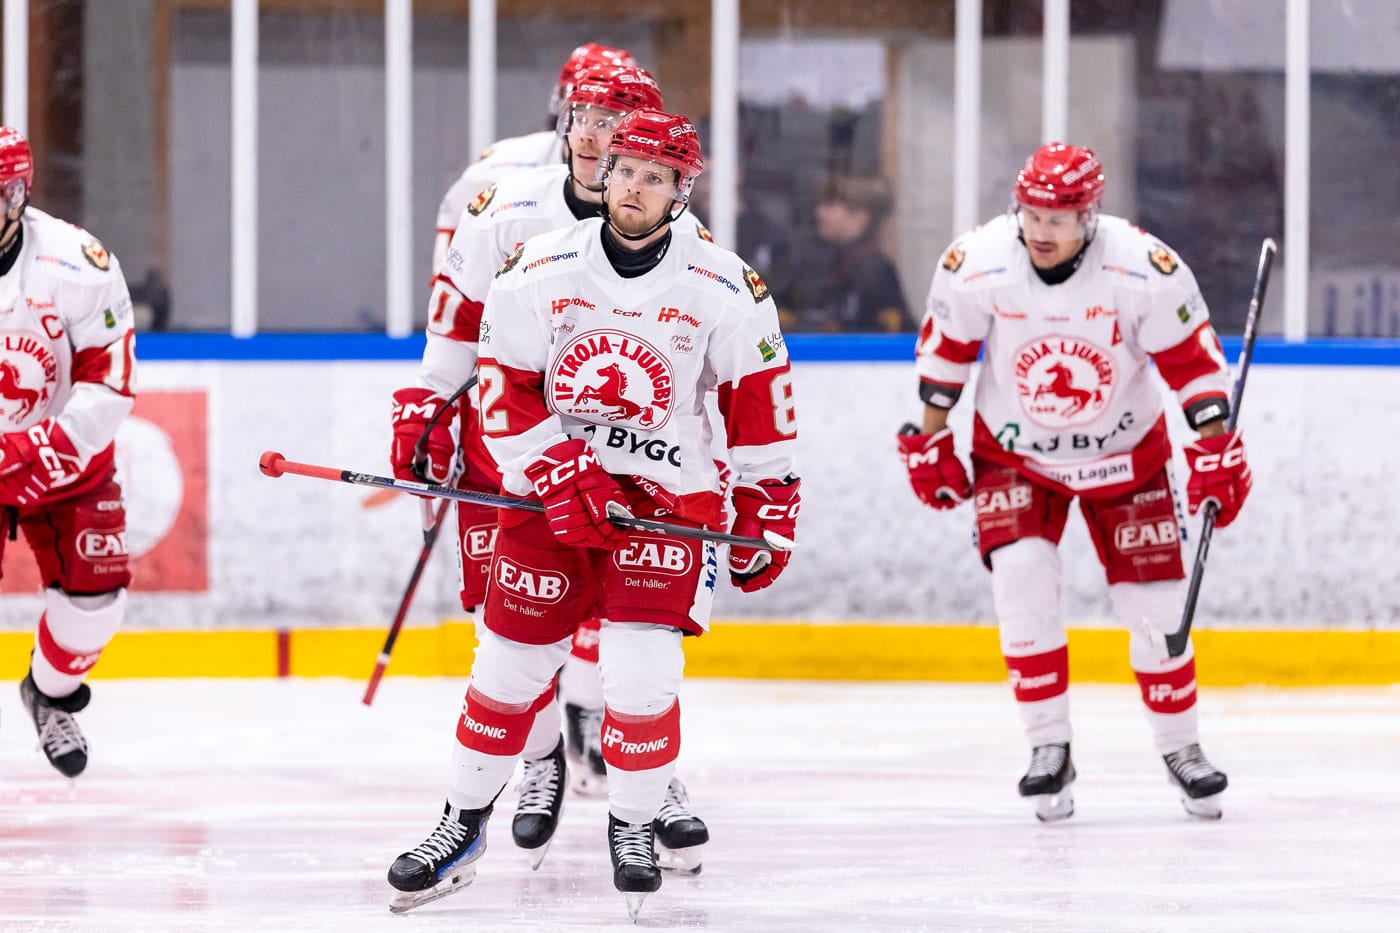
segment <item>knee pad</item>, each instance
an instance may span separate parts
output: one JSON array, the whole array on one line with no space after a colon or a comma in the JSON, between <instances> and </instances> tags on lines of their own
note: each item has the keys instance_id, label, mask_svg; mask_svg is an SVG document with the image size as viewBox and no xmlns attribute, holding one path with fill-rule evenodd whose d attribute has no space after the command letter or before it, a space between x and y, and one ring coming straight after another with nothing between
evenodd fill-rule
<instances>
[{"instance_id":1,"label":"knee pad","mask_svg":"<svg viewBox=\"0 0 1400 933\"><path fill-rule=\"evenodd\" d=\"M529 645L511 641L493 632L482 625L477 625L478 643L472 669L471 684L476 691L498 703L510 705L535 703L550 686L569 651L570 637L548 645Z\"/></svg>"},{"instance_id":2,"label":"knee pad","mask_svg":"<svg viewBox=\"0 0 1400 933\"><path fill-rule=\"evenodd\" d=\"M1062 647L1068 642L1059 611L1061 592L1061 560L1056 545L1046 539L1032 537L1020 539L991 552L993 597L995 612L998 620L1003 654L1009 656L1040 654Z\"/></svg>"},{"instance_id":3,"label":"knee pad","mask_svg":"<svg viewBox=\"0 0 1400 933\"><path fill-rule=\"evenodd\" d=\"M1145 583L1117 583L1109 586L1110 600L1121 623L1130 633L1130 660L1133 670L1151 672L1175 669L1194 657L1194 649L1189 639L1184 653L1179 658L1161 657L1150 635L1151 631L1166 634L1179 629L1185 596L1186 582L1180 579Z\"/></svg>"},{"instance_id":4,"label":"knee pad","mask_svg":"<svg viewBox=\"0 0 1400 933\"><path fill-rule=\"evenodd\" d=\"M669 626L605 622L600 632L600 650L599 671L607 707L614 712L635 716L656 716L668 710L674 702L683 676L684 656L681 647L682 632Z\"/></svg>"}]
</instances>

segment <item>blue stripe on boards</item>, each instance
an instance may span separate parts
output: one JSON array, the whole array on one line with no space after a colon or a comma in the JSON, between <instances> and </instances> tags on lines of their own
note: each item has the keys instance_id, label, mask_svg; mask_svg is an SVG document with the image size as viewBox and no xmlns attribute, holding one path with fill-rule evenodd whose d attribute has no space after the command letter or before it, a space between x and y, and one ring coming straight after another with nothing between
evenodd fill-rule
<instances>
[{"instance_id":1,"label":"blue stripe on boards","mask_svg":"<svg viewBox=\"0 0 1400 933\"><path fill-rule=\"evenodd\" d=\"M420 360L426 339L422 334L397 339L380 334L350 333L270 333L244 339L221 333L150 332L138 334L136 350L139 360L320 361L357 360ZM1263 364L1349 366L1400 366L1400 340L1329 338L1289 344L1279 337L1260 337L1256 341L1254 362ZM794 362L913 362L915 334L787 334L786 342ZM1240 351L1240 337L1224 337L1223 342L1227 357L1233 365Z\"/></svg>"}]
</instances>

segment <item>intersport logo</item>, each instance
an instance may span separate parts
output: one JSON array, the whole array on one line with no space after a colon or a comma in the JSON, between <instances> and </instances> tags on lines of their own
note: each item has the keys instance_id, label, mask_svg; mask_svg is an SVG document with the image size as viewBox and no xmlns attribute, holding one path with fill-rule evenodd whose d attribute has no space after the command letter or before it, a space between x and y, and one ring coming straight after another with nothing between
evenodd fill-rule
<instances>
[{"instance_id":1,"label":"intersport logo","mask_svg":"<svg viewBox=\"0 0 1400 933\"><path fill-rule=\"evenodd\" d=\"M496 560L494 570L495 583L506 591L537 603L552 604L560 602L568 590L568 579L558 572L537 570L503 556Z\"/></svg>"}]
</instances>

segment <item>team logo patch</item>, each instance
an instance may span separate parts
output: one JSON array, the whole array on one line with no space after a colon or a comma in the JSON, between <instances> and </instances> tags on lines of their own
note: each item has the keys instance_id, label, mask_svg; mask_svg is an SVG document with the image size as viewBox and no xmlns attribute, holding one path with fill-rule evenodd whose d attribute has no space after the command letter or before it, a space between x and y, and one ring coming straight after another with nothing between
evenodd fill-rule
<instances>
[{"instance_id":1,"label":"team logo patch","mask_svg":"<svg viewBox=\"0 0 1400 933\"><path fill-rule=\"evenodd\" d=\"M94 239L84 243L81 249L83 255L92 266L102 271L108 271L110 267L110 255L100 242Z\"/></svg>"},{"instance_id":2,"label":"team logo patch","mask_svg":"<svg viewBox=\"0 0 1400 933\"><path fill-rule=\"evenodd\" d=\"M490 157L493 153L495 147L488 146L479 154L476 161L481 161Z\"/></svg>"},{"instance_id":3,"label":"team logo patch","mask_svg":"<svg viewBox=\"0 0 1400 933\"><path fill-rule=\"evenodd\" d=\"M953 245L944 256L941 264L945 270L955 273L960 269L965 259L965 251L958 245Z\"/></svg>"},{"instance_id":4,"label":"team logo patch","mask_svg":"<svg viewBox=\"0 0 1400 933\"><path fill-rule=\"evenodd\" d=\"M506 259L495 274L497 278L513 269L518 263L522 255L523 248L518 246Z\"/></svg>"},{"instance_id":5,"label":"team logo patch","mask_svg":"<svg viewBox=\"0 0 1400 933\"><path fill-rule=\"evenodd\" d=\"M776 351L766 339L761 339L757 344L763 362L770 362L777 357Z\"/></svg>"},{"instance_id":6,"label":"team logo patch","mask_svg":"<svg viewBox=\"0 0 1400 933\"><path fill-rule=\"evenodd\" d=\"M757 272L747 265L743 265L743 275L745 282L754 298L755 303L760 303L769 296L769 289Z\"/></svg>"},{"instance_id":7,"label":"team logo patch","mask_svg":"<svg viewBox=\"0 0 1400 933\"><path fill-rule=\"evenodd\" d=\"M715 242L712 235L708 229L702 225L697 225L697 234L701 239L711 243Z\"/></svg>"},{"instance_id":8,"label":"team logo patch","mask_svg":"<svg viewBox=\"0 0 1400 933\"><path fill-rule=\"evenodd\" d=\"M1109 352L1081 338L1071 337L1038 338L1024 345L1013 354L1012 371L1022 408L1036 424L1055 430L1093 422L1107 408L1118 380L1115 361Z\"/></svg>"},{"instance_id":9,"label":"team logo patch","mask_svg":"<svg viewBox=\"0 0 1400 933\"><path fill-rule=\"evenodd\" d=\"M1170 275L1175 272L1179 264L1177 260L1160 244L1156 244L1148 253L1148 258L1151 264L1163 275Z\"/></svg>"},{"instance_id":10,"label":"team logo patch","mask_svg":"<svg viewBox=\"0 0 1400 933\"><path fill-rule=\"evenodd\" d=\"M553 359L546 380L552 408L559 413L573 416L595 424L620 423L646 430L658 430L669 421L674 405L674 375L671 361L653 346L631 334L613 330L589 330L571 339Z\"/></svg>"},{"instance_id":11,"label":"team logo patch","mask_svg":"<svg viewBox=\"0 0 1400 933\"><path fill-rule=\"evenodd\" d=\"M476 195L467 208L468 213L474 216L480 216L496 195L497 185L491 184Z\"/></svg>"},{"instance_id":12,"label":"team logo patch","mask_svg":"<svg viewBox=\"0 0 1400 933\"><path fill-rule=\"evenodd\" d=\"M1190 318L1190 312L1185 304L1181 304L1178 308L1176 313L1181 323L1185 324L1189 322Z\"/></svg>"}]
</instances>

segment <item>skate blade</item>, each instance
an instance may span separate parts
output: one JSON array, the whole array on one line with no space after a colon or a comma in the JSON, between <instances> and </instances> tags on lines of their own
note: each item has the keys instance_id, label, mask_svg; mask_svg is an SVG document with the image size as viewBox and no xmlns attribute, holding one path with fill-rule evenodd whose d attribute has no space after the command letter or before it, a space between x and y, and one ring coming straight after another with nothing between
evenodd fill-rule
<instances>
[{"instance_id":1,"label":"skate blade","mask_svg":"<svg viewBox=\"0 0 1400 933\"><path fill-rule=\"evenodd\" d=\"M1189 815L1198 819L1209 820L1220 820L1223 815L1220 799L1223 795L1217 794L1200 798L1191 798L1184 793L1180 793L1180 798L1184 809Z\"/></svg>"},{"instance_id":2,"label":"skate blade","mask_svg":"<svg viewBox=\"0 0 1400 933\"><path fill-rule=\"evenodd\" d=\"M1037 820L1047 823L1062 821L1074 815L1074 803L1072 794L1067 786L1057 793L1033 796Z\"/></svg>"},{"instance_id":3,"label":"skate blade","mask_svg":"<svg viewBox=\"0 0 1400 933\"><path fill-rule=\"evenodd\" d=\"M672 849L658 843L656 849L658 866L663 870L692 876L700 874L702 868L703 844L694 846Z\"/></svg>"},{"instance_id":4,"label":"skate blade","mask_svg":"<svg viewBox=\"0 0 1400 933\"><path fill-rule=\"evenodd\" d=\"M574 793L584 797L597 798L606 797L608 792L607 775L597 775L580 767L580 770L570 773L569 782L570 788Z\"/></svg>"},{"instance_id":5,"label":"skate blade","mask_svg":"<svg viewBox=\"0 0 1400 933\"><path fill-rule=\"evenodd\" d=\"M470 885L476 876L476 869L474 865L466 865L450 874L432 888L423 891L405 892L397 892L390 902L389 909L392 914L404 913L457 892Z\"/></svg>"},{"instance_id":6,"label":"skate blade","mask_svg":"<svg viewBox=\"0 0 1400 933\"><path fill-rule=\"evenodd\" d=\"M633 892L625 895L629 916L633 923L635 924L647 894L642 892Z\"/></svg>"},{"instance_id":7,"label":"skate blade","mask_svg":"<svg viewBox=\"0 0 1400 933\"><path fill-rule=\"evenodd\" d=\"M537 871L544 860L552 842L552 838L542 845L534 849L525 850L532 871Z\"/></svg>"}]
</instances>

